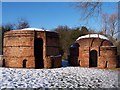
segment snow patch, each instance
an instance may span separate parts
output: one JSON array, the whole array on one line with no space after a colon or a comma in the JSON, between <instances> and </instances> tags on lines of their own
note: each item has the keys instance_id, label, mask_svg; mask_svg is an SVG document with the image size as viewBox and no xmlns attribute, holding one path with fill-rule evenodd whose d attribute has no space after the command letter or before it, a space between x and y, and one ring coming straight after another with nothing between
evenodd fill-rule
<instances>
[{"instance_id":1,"label":"snow patch","mask_svg":"<svg viewBox=\"0 0 120 90\"><path fill-rule=\"evenodd\" d=\"M89 35L85 35L77 38L76 41L84 38L99 38L109 40L108 38L103 35L97 34L87 34Z\"/></svg>"},{"instance_id":2,"label":"snow patch","mask_svg":"<svg viewBox=\"0 0 120 90\"><path fill-rule=\"evenodd\" d=\"M109 70L103 69L91 68L73 67L53 68L55 69L26 69L10 68L6 68L0 67L1 74L0 85L0 89L7 88L119 88L118 81L118 75L119 71L115 70Z\"/></svg>"},{"instance_id":3,"label":"snow patch","mask_svg":"<svg viewBox=\"0 0 120 90\"><path fill-rule=\"evenodd\" d=\"M25 28L20 30L30 30L41 31L45 31L45 30L37 28Z\"/></svg>"},{"instance_id":4,"label":"snow patch","mask_svg":"<svg viewBox=\"0 0 120 90\"><path fill-rule=\"evenodd\" d=\"M53 32L55 31L46 30L38 28L23 28L25 29L21 29L19 30L23 30L34 31L46 31ZM14 30L12 31L16 31L18 30Z\"/></svg>"}]
</instances>

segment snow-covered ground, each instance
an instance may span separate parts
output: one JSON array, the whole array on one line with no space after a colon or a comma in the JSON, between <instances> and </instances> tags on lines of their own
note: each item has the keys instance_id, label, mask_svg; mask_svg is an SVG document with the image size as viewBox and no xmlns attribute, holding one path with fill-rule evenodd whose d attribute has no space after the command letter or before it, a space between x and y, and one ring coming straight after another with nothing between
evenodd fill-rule
<instances>
[{"instance_id":1,"label":"snow-covered ground","mask_svg":"<svg viewBox=\"0 0 120 90\"><path fill-rule=\"evenodd\" d=\"M43 88L41 87L48 88L118 88L118 71L116 70L109 70L101 69L91 68L73 67L66 67L51 69L26 69L8 68L2 68L1 66L0 71L1 69L0 86L2 88Z\"/></svg>"}]
</instances>

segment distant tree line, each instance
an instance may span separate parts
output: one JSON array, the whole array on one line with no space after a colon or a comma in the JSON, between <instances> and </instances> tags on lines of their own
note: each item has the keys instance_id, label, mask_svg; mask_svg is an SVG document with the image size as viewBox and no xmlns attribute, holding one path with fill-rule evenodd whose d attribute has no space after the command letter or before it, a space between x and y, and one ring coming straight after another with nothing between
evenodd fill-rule
<instances>
[{"instance_id":1,"label":"distant tree line","mask_svg":"<svg viewBox=\"0 0 120 90\"><path fill-rule=\"evenodd\" d=\"M55 31L59 33L60 37L60 43L61 47L60 45L61 48L60 48L63 53L64 53L63 58L63 59L67 59L67 56L69 52L69 47L75 42L77 38L83 35L85 35L89 33L88 29L87 28L83 26L83 27L70 28L67 26L59 26L53 30L55 30Z\"/></svg>"}]
</instances>

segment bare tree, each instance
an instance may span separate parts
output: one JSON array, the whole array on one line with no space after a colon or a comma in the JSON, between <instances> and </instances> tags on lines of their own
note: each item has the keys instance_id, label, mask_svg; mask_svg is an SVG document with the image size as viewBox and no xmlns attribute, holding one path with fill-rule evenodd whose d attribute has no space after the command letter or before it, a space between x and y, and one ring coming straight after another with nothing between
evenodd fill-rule
<instances>
[{"instance_id":1,"label":"bare tree","mask_svg":"<svg viewBox=\"0 0 120 90\"><path fill-rule=\"evenodd\" d=\"M30 28L28 27L30 27L28 21L24 19L20 19L18 22L18 25L16 25L16 29Z\"/></svg>"},{"instance_id":2,"label":"bare tree","mask_svg":"<svg viewBox=\"0 0 120 90\"><path fill-rule=\"evenodd\" d=\"M117 26L118 28L118 17L116 13L114 13L109 16L108 25L109 29L109 33L111 37L115 37L113 36L118 33Z\"/></svg>"},{"instance_id":3,"label":"bare tree","mask_svg":"<svg viewBox=\"0 0 120 90\"><path fill-rule=\"evenodd\" d=\"M7 23L9 24L2 25L2 33L3 33L7 31L13 30L15 28L14 25L16 24Z\"/></svg>"},{"instance_id":4,"label":"bare tree","mask_svg":"<svg viewBox=\"0 0 120 90\"><path fill-rule=\"evenodd\" d=\"M101 12L101 8L102 2L79 2L78 4L78 1L75 5L75 7L79 10L80 10L82 15L80 16L82 16L81 19L85 20L86 19L94 16L98 16Z\"/></svg>"},{"instance_id":5,"label":"bare tree","mask_svg":"<svg viewBox=\"0 0 120 90\"><path fill-rule=\"evenodd\" d=\"M113 37L114 35L118 33L117 31L118 17L116 13L108 14L106 14L106 13L102 11L102 7L103 3L98 1L99 2L79 2L78 4L78 1L75 5L76 8L81 11L82 15L81 14L81 19L86 20L89 18L95 17L95 15L100 18L102 19L102 23L101 24L102 28L101 29L101 33L106 34L110 33L108 34Z\"/></svg>"},{"instance_id":6,"label":"bare tree","mask_svg":"<svg viewBox=\"0 0 120 90\"><path fill-rule=\"evenodd\" d=\"M102 14L102 20L101 21L102 25L101 29L103 33L103 34L108 35L113 38L114 38L114 34L115 36L118 32L118 27L117 29L118 25L118 18L117 13L113 13L111 14Z\"/></svg>"},{"instance_id":7,"label":"bare tree","mask_svg":"<svg viewBox=\"0 0 120 90\"><path fill-rule=\"evenodd\" d=\"M102 27L100 32L98 33L104 34L108 36L109 36L110 40L114 42L113 43L117 45L118 44L118 40L117 39L116 40L114 36L119 33L120 33L120 31L118 29L118 21L120 17L118 17L116 13L108 14L104 14L106 13L102 11L102 8L103 2L99 2L100 1L96 2L84 2L76 3L75 6L79 11L81 11L80 13L82 14L80 18L82 19L80 20L89 20L87 19L92 18L96 16L100 19L102 19L101 25ZM118 7L116 4L115 9L118 9ZM118 53L120 54L119 51Z\"/></svg>"},{"instance_id":8,"label":"bare tree","mask_svg":"<svg viewBox=\"0 0 120 90\"><path fill-rule=\"evenodd\" d=\"M101 24L101 32L106 35L107 34L108 26L108 14L102 14L101 17L102 15Z\"/></svg>"}]
</instances>

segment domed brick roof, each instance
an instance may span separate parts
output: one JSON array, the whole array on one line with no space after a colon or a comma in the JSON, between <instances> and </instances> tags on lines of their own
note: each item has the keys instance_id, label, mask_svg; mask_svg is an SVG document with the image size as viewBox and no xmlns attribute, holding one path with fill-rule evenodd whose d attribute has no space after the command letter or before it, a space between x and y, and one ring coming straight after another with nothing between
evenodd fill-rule
<instances>
[{"instance_id":1,"label":"domed brick roof","mask_svg":"<svg viewBox=\"0 0 120 90\"><path fill-rule=\"evenodd\" d=\"M76 39L76 41L81 39L88 38L97 38L109 40L108 38L103 35L97 34L86 34L88 35L81 36Z\"/></svg>"}]
</instances>

